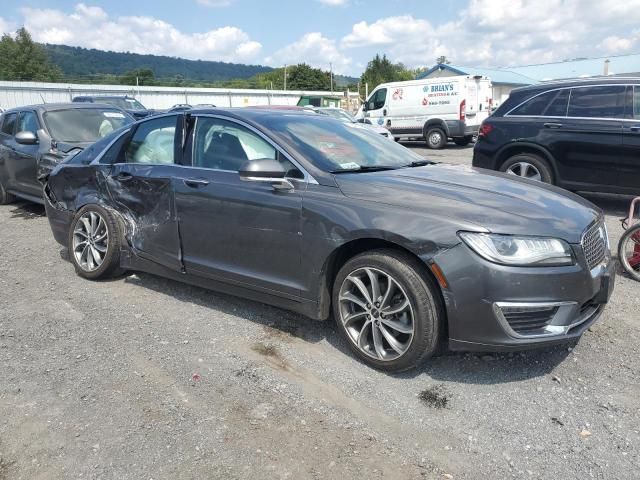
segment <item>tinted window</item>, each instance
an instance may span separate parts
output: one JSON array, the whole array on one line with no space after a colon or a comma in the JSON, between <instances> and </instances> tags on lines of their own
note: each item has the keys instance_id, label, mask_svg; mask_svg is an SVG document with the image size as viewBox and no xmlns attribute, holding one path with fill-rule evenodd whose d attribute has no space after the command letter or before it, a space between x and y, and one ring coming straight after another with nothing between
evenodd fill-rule
<instances>
[{"instance_id":1,"label":"tinted window","mask_svg":"<svg viewBox=\"0 0 640 480\"><path fill-rule=\"evenodd\" d=\"M302 174L290 161L283 157L279 153L272 145L256 134L243 126L224 120L204 117L200 117L197 121L193 154L193 166L220 170L239 171L243 164L249 161L266 158L280 161L289 177L301 178Z\"/></svg>"},{"instance_id":2,"label":"tinted window","mask_svg":"<svg viewBox=\"0 0 640 480\"><path fill-rule=\"evenodd\" d=\"M92 143L99 139L104 137L133 121L129 116L120 111L97 107L95 108L80 108L51 111L44 114L44 121L50 133L52 138L60 142L77 143Z\"/></svg>"},{"instance_id":3,"label":"tinted window","mask_svg":"<svg viewBox=\"0 0 640 480\"><path fill-rule=\"evenodd\" d=\"M625 90L625 86L597 86L595 87L572 88L570 98L568 116L573 117L604 118L624 118Z\"/></svg>"},{"instance_id":4,"label":"tinted window","mask_svg":"<svg viewBox=\"0 0 640 480\"><path fill-rule=\"evenodd\" d=\"M125 162L130 163L157 164L173 164L175 160L175 139L177 116L168 116L155 119L144 122L138 126L125 152Z\"/></svg>"},{"instance_id":5,"label":"tinted window","mask_svg":"<svg viewBox=\"0 0 640 480\"><path fill-rule=\"evenodd\" d=\"M633 103L634 107L633 106L634 118L636 119L640 119L640 87L636 86L634 88L634 99Z\"/></svg>"},{"instance_id":6,"label":"tinted window","mask_svg":"<svg viewBox=\"0 0 640 480\"><path fill-rule=\"evenodd\" d=\"M17 113L9 113L4 116L4 118L2 126L2 132L9 135L13 135L14 129L16 122L17 117Z\"/></svg>"},{"instance_id":7,"label":"tinted window","mask_svg":"<svg viewBox=\"0 0 640 480\"><path fill-rule=\"evenodd\" d=\"M16 132L30 132L35 135L39 128L37 119L35 113L30 111L26 111L20 113L18 124Z\"/></svg>"},{"instance_id":8,"label":"tinted window","mask_svg":"<svg viewBox=\"0 0 640 480\"><path fill-rule=\"evenodd\" d=\"M145 107L135 99L127 98L104 98L106 99L95 98L96 102L109 104L115 106L124 110L135 111L140 111L145 110Z\"/></svg>"},{"instance_id":9,"label":"tinted window","mask_svg":"<svg viewBox=\"0 0 640 480\"><path fill-rule=\"evenodd\" d=\"M127 133L119 138L103 155L98 163L106 164L110 164L117 163L123 148L129 138L129 134ZM108 140L106 139L102 142L107 142Z\"/></svg>"},{"instance_id":10,"label":"tinted window","mask_svg":"<svg viewBox=\"0 0 640 480\"><path fill-rule=\"evenodd\" d=\"M372 96L369 102L369 110L374 110L382 108L385 104L386 99L387 89L383 88L376 91Z\"/></svg>"},{"instance_id":11,"label":"tinted window","mask_svg":"<svg viewBox=\"0 0 640 480\"><path fill-rule=\"evenodd\" d=\"M510 112L509 115L518 115L539 116L543 115L546 108L556 97L559 91L551 91L549 92L543 93L532 98Z\"/></svg>"},{"instance_id":12,"label":"tinted window","mask_svg":"<svg viewBox=\"0 0 640 480\"><path fill-rule=\"evenodd\" d=\"M565 89L555 92L557 93L555 97L548 106L544 112L544 116L559 116L564 117L567 113L568 104L570 89Z\"/></svg>"}]
</instances>

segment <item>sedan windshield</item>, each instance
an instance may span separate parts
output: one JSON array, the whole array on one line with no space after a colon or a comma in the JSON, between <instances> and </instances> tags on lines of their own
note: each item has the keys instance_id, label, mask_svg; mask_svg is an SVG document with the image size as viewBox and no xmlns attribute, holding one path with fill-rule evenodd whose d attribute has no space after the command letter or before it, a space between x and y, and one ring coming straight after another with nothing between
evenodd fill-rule
<instances>
[{"instance_id":1,"label":"sedan windshield","mask_svg":"<svg viewBox=\"0 0 640 480\"><path fill-rule=\"evenodd\" d=\"M404 147L393 142L358 123L345 123L323 116L305 117L303 122L299 116L283 115L269 118L269 129L283 141L299 152L320 169L334 173L353 171L369 171L377 169L389 169L409 166L414 162L423 160L423 158Z\"/></svg>"},{"instance_id":2,"label":"sedan windshield","mask_svg":"<svg viewBox=\"0 0 640 480\"><path fill-rule=\"evenodd\" d=\"M357 121L349 113L341 109L321 109L317 112L325 115L330 116L338 120L352 122L350 123L354 123Z\"/></svg>"},{"instance_id":3,"label":"sedan windshield","mask_svg":"<svg viewBox=\"0 0 640 480\"><path fill-rule=\"evenodd\" d=\"M70 143L84 143L93 142L128 124L132 123L133 119L121 111L102 108L78 108L63 110L52 111L44 113L44 121L52 138L59 142Z\"/></svg>"}]
</instances>

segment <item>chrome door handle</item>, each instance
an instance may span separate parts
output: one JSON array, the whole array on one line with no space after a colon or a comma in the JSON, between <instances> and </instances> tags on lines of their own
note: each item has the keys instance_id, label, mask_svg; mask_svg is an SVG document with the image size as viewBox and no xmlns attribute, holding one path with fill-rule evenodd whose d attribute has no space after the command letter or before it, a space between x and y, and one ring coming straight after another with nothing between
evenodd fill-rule
<instances>
[{"instance_id":1,"label":"chrome door handle","mask_svg":"<svg viewBox=\"0 0 640 480\"><path fill-rule=\"evenodd\" d=\"M187 186L193 188L198 188L203 187L209 185L210 182L206 180L202 179L183 179L183 183Z\"/></svg>"},{"instance_id":2,"label":"chrome door handle","mask_svg":"<svg viewBox=\"0 0 640 480\"><path fill-rule=\"evenodd\" d=\"M548 123L544 123L544 127L549 128L562 128L563 125L561 123L557 123L549 122Z\"/></svg>"},{"instance_id":3,"label":"chrome door handle","mask_svg":"<svg viewBox=\"0 0 640 480\"><path fill-rule=\"evenodd\" d=\"M634 125L628 128L632 132L640 132L640 125Z\"/></svg>"}]
</instances>

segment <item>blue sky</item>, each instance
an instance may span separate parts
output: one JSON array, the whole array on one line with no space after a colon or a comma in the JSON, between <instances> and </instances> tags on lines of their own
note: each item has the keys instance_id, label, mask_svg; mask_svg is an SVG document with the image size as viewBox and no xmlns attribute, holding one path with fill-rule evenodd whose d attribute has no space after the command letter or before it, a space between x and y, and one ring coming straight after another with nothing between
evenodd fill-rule
<instances>
[{"instance_id":1,"label":"blue sky","mask_svg":"<svg viewBox=\"0 0 640 480\"><path fill-rule=\"evenodd\" d=\"M0 12L0 30L7 32L25 24L37 41L113 50L276 66L301 62L328 69L330 62L338 73L359 75L375 53L385 53L394 61L400 61L412 67L430 66L439 55L446 55L453 63L467 65L501 66L548 62L581 56L596 56L640 51L640 0L604 3L599 0L282 0L182 0L178 2L163 2L148 0L99 2L62 0L28 0L12 3Z\"/></svg>"}]
</instances>

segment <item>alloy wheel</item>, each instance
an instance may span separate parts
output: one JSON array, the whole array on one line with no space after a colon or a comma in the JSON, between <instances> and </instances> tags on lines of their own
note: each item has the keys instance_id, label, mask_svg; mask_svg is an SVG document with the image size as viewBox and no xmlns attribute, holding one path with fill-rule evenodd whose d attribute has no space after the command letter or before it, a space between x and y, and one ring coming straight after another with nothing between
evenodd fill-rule
<instances>
[{"instance_id":1,"label":"alloy wheel","mask_svg":"<svg viewBox=\"0 0 640 480\"><path fill-rule=\"evenodd\" d=\"M371 358L381 361L392 361L402 356L410 347L415 332L414 312L407 294L398 281L389 274L378 269L365 267L355 270L346 277L339 292L339 308L340 320L350 339L358 349Z\"/></svg>"},{"instance_id":2,"label":"alloy wheel","mask_svg":"<svg viewBox=\"0 0 640 480\"><path fill-rule=\"evenodd\" d=\"M73 254L77 264L81 269L87 272L91 272L96 270L103 264L108 248L109 237L107 223L101 215L93 211L90 211L83 214L76 223L73 233Z\"/></svg>"},{"instance_id":3,"label":"alloy wheel","mask_svg":"<svg viewBox=\"0 0 640 480\"><path fill-rule=\"evenodd\" d=\"M540 172L537 167L532 164L528 162L517 162L507 168L506 172L510 174L533 180L542 181L542 176Z\"/></svg>"}]
</instances>

